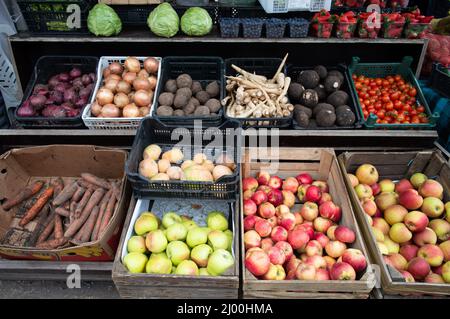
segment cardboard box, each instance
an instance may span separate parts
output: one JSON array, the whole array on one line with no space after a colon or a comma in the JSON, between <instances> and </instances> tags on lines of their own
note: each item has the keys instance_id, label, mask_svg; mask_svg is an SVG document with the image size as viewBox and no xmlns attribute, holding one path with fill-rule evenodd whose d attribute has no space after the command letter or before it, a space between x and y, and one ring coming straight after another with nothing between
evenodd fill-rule
<instances>
[{"instance_id":1,"label":"cardboard box","mask_svg":"<svg viewBox=\"0 0 450 319\"><path fill-rule=\"evenodd\" d=\"M0 256L10 259L28 259L74 261L106 261L113 260L120 237L120 231L129 200L129 191L126 187L126 180L124 167L127 156L126 151L83 145L49 145L11 150L0 156L0 202L15 195L28 184L37 180L50 181L54 178L60 177L64 180L80 177L80 173L87 172L103 178L122 180L120 192L121 196L109 224L98 241L88 242L78 246L52 250L45 250L28 247L6 245L2 244L4 239L11 227L17 228L18 218L13 218L22 205L17 206L5 212L0 206ZM25 226L25 231L32 231L37 223L33 221Z\"/></svg>"}]
</instances>

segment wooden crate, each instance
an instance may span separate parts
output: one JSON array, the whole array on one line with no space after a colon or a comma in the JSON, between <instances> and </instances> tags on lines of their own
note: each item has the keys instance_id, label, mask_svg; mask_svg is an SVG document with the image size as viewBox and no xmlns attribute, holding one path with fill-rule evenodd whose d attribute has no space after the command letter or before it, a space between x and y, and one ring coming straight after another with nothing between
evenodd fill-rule
<instances>
[{"instance_id":1,"label":"wooden crate","mask_svg":"<svg viewBox=\"0 0 450 319\"><path fill-rule=\"evenodd\" d=\"M277 168L272 169L265 163L257 162L254 157L258 152L265 151L261 148L247 148L243 154L244 158L241 174L242 177L253 176L261 169L284 178L297 175L302 172L307 172L315 179L323 180L328 183L334 202L342 208L342 217L340 224L345 225L354 230L356 234L356 240L352 247L360 249L367 258L368 254L362 240L362 236L356 222L334 151L330 149L304 148L278 148L278 154L270 153L270 147L263 158L267 160L273 160L276 164L279 157L280 161ZM339 298L343 299L368 298L371 291L375 284L370 265L357 281L312 281L290 280L277 281L259 280L243 266L243 298ZM244 260L245 251L243 241L241 241L241 260ZM243 213L240 217L241 225L241 239L243 238Z\"/></svg>"},{"instance_id":2,"label":"wooden crate","mask_svg":"<svg viewBox=\"0 0 450 319\"><path fill-rule=\"evenodd\" d=\"M233 249L235 253L235 263L231 270L227 271L231 274L219 276L184 276L171 274L167 275L147 274L135 274L129 273L122 263L121 258L121 253L126 242L127 231L131 223L133 212L128 213L123 229L122 234L115 258L112 274L113 280L119 293L122 298L175 299L190 299L194 298L199 299L237 299L239 290L239 246L238 217L239 202L229 204L235 208L229 212L234 212L234 216L232 217L234 233Z\"/></svg>"},{"instance_id":3,"label":"wooden crate","mask_svg":"<svg viewBox=\"0 0 450 319\"><path fill-rule=\"evenodd\" d=\"M450 164L444 159L439 151L422 151L418 152L347 152L340 155L338 160L341 167L349 194L353 204L360 227L365 239L366 244L373 260L380 267L381 285L384 295L391 297L394 295L417 295L450 296L450 284L434 284L415 282L417 283L406 283L400 273L392 267L386 265L378 248L374 237L367 220L365 217L365 213L349 180L346 174L355 172L358 166L365 163L369 163L375 166L379 172L380 178L388 178L393 180L397 180L410 177L414 172L422 172L428 176L436 176L436 179L443 185L444 191L444 200L447 201L450 197Z\"/></svg>"}]
</instances>

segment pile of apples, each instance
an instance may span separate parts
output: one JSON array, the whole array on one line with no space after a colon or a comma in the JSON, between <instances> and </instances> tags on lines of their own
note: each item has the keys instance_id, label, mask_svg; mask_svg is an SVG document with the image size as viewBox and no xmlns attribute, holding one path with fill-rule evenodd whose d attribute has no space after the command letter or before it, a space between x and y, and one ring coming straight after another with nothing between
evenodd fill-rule
<instances>
[{"instance_id":1,"label":"pile of apples","mask_svg":"<svg viewBox=\"0 0 450 319\"><path fill-rule=\"evenodd\" d=\"M267 172L261 171L255 177L247 177L242 180L244 225L245 267L256 277L263 280L355 280L358 274L364 271L367 265L366 258L360 250L346 247L355 241L355 233L352 229L338 224L341 218L341 208L333 202L327 183L323 181L314 180L308 173L302 173L295 177L288 177L283 181L279 176L270 176ZM294 212L297 199L302 204L298 210Z\"/></svg>"},{"instance_id":2,"label":"pile of apples","mask_svg":"<svg viewBox=\"0 0 450 319\"><path fill-rule=\"evenodd\" d=\"M371 164L363 164L356 170L355 174L347 174L365 213L385 262L400 272L407 282L450 283L450 202L443 204L443 187L439 182L428 178L425 174L415 173L409 179L402 179L397 182L388 179L384 179L378 182L379 176L377 169Z\"/></svg>"},{"instance_id":3,"label":"pile of apples","mask_svg":"<svg viewBox=\"0 0 450 319\"><path fill-rule=\"evenodd\" d=\"M218 276L226 272L234 263L234 259L231 253L232 249L233 235L232 231L228 229L228 221L222 212L213 211L209 213L206 219L207 227L201 227L188 217L179 215L173 212L165 213L161 221L153 212L143 212L137 219L134 226L135 235L130 237L127 243L128 254L123 259L124 266L132 273L167 274L185 275Z\"/></svg>"}]
</instances>

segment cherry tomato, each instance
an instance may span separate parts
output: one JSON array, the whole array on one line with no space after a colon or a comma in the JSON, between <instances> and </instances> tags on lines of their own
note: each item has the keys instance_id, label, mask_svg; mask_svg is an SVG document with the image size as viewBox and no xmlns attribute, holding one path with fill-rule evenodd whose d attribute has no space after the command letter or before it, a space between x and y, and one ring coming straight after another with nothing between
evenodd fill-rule
<instances>
[{"instance_id":1,"label":"cherry tomato","mask_svg":"<svg viewBox=\"0 0 450 319\"><path fill-rule=\"evenodd\" d=\"M402 78L401 75L398 74L394 76L395 81L399 81L403 79Z\"/></svg>"},{"instance_id":2,"label":"cherry tomato","mask_svg":"<svg viewBox=\"0 0 450 319\"><path fill-rule=\"evenodd\" d=\"M383 80L382 83L383 86L387 88L387 87L391 86L390 85L389 81L385 80Z\"/></svg>"},{"instance_id":3,"label":"cherry tomato","mask_svg":"<svg viewBox=\"0 0 450 319\"><path fill-rule=\"evenodd\" d=\"M401 94L397 91L398 92L395 92L390 95L390 99L394 101L399 99L400 95Z\"/></svg>"},{"instance_id":4,"label":"cherry tomato","mask_svg":"<svg viewBox=\"0 0 450 319\"><path fill-rule=\"evenodd\" d=\"M417 94L417 90L415 88L411 88L408 93L410 95L408 96L415 97Z\"/></svg>"},{"instance_id":5,"label":"cherry tomato","mask_svg":"<svg viewBox=\"0 0 450 319\"><path fill-rule=\"evenodd\" d=\"M390 102L390 97L387 95L383 95L381 100L382 100L383 103L387 103Z\"/></svg>"},{"instance_id":6,"label":"cherry tomato","mask_svg":"<svg viewBox=\"0 0 450 319\"><path fill-rule=\"evenodd\" d=\"M403 105L401 101L397 100L394 102L394 108L398 110L401 110L403 107Z\"/></svg>"},{"instance_id":7,"label":"cherry tomato","mask_svg":"<svg viewBox=\"0 0 450 319\"><path fill-rule=\"evenodd\" d=\"M385 117L385 111L383 110L379 110L376 114L379 119L383 120Z\"/></svg>"},{"instance_id":8,"label":"cherry tomato","mask_svg":"<svg viewBox=\"0 0 450 319\"><path fill-rule=\"evenodd\" d=\"M421 105L417 107L416 110L418 113L424 113L425 111L425 110L424 106Z\"/></svg>"},{"instance_id":9,"label":"cherry tomato","mask_svg":"<svg viewBox=\"0 0 450 319\"><path fill-rule=\"evenodd\" d=\"M388 110L393 110L394 108L394 104L390 101L385 104L385 109Z\"/></svg>"},{"instance_id":10,"label":"cherry tomato","mask_svg":"<svg viewBox=\"0 0 450 319\"><path fill-rule=\"evenodd\" d=\"M383 79L377 78L375 81L375 82L377 86L381 86L383 81L381 80Z\"/></svg>"}]
</instances>

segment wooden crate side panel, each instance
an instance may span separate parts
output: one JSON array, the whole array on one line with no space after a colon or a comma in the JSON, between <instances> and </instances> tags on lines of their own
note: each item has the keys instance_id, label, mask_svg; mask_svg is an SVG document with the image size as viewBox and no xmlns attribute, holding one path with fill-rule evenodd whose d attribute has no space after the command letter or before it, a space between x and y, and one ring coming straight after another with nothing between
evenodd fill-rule
<instances>
[{"instance_id":1,"label":"wooden crate side panel","mask_svg":"<svg viewBox=\"0 0 450 319\"><path fill-rule=\"evenodd\" d=\"M233 289L219 288L221 287L206 289L208 288L199 288L194 286L174 289L172 286L165 286L154 288L146 285L140 286L135 286L117 285L116 283L117 290L122 298L159 299L194 299L192 298L201 299L238 299L238 289Z\"/></svg>"},{"instance_id":2,"label":"wooden crate side panel","mask_svg":"<svg viewBox=\"0 0 450 319\"><path fill-rule=\"evenodd\" d=\"M274 291L263 291L259 290L257 291L244 291L243 296L244 299L294 299L368 299L369 294L365 293L343 293L321 292L302 292L282 291L278 290Z\"/></svg>"}]
</instances>

